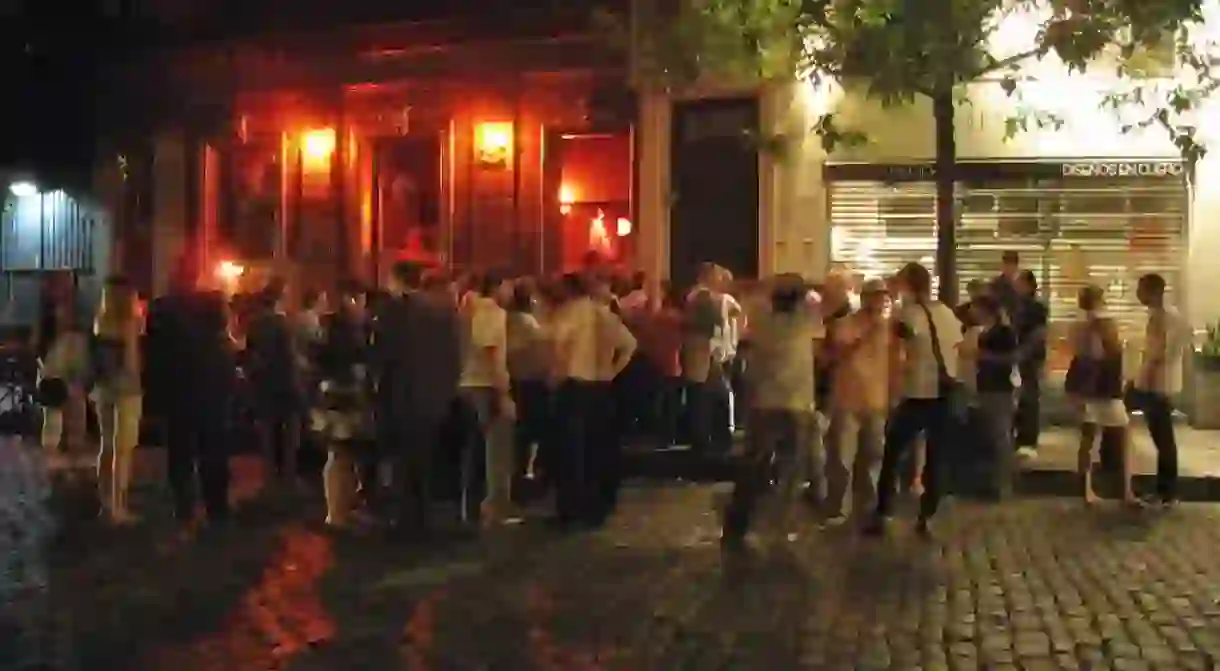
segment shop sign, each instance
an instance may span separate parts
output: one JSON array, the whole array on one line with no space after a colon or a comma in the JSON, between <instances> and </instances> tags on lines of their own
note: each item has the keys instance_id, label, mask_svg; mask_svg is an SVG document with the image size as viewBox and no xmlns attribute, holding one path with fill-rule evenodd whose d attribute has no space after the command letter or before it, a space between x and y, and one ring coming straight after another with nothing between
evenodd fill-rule
<instances>
[{"instance_id":1,"label":"shop sign","mask_svg":"<svg viewBox=\"0 0 1220 671\"><path fill-rule=\"evenodd\" d=\"M1170 161L1135 161L1103 162L1091 161L1067 163L1062 164L1062 176L1067 177L1177 177L1183 174L1184 169L1182 163Z\"/></svg>"},{"instance_id":2,"label":"shop sign","mask_svg":"<svg viewBox=\"0 0 1220 671\"><path fill-rule=\"evenodd\" d=\"M1185 169L1181 162L1165 160L1086 160L1062 162L1058 161L976 161L964 160L955 162L953 169L957 181L986 183L995 180L1053 180L1065 177L1130 178L1173 178L1183 176ZM898 183L933 182L937 175L936 165L930 163L892 164L858 163L826 164L824 171L825 181L874 181Z\"/></svg>"}]
</instances>

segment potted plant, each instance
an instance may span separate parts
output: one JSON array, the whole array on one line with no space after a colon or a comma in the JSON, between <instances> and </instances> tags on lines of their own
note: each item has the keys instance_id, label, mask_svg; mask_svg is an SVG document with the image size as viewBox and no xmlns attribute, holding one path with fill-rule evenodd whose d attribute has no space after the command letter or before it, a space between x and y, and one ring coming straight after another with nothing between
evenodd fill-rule
<instances>
[{"instance_id":1,"label":"potted plant","mask_svg":"<svg viewBox=\"0 0 1220 671\"><path fill-rule=\"evenodd\" d=\"M1220 321L1207 326L1205 340L1195 353L1193 359L1194 404L1192 416L1192 426L1201 429L1220 429Z\"/></svg>"}]
</instances>

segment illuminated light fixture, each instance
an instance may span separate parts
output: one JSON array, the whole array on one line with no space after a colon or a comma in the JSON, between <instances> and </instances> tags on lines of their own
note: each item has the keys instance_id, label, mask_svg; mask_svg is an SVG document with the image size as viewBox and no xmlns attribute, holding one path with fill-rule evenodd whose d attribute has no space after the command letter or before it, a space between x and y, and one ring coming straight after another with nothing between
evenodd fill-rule
<instances>
[{"instance_id":1,"label":"illuminated light fixture","mask_svg":"<svg viewBox=\"0 0 1220 671\"><path fill-rule=\"evenodd\" d=\"M304 133L302 139L302 151L307 160L316 163L328 162L336 147L336 135L334 129L327 128L310 130Z\"/></svg>"},{"instance_id":2,"label":"illuminated light fixture","mask_svg":"<svg viewBox=\"0 0 1220 671\"><path fill-rule=\"evenodd\" d=\"M215 271L218 278L225 282L235 282L245 274L245 267L231 260L223 260L218 263Z\"/></svg>"},{"instance_id":3,"label":"illuminated light fixture","mask_svg":"<svg viewBox=\"0 0 1220 671\"><path fill-rule=\"evenodd\" d=\"M566 215L570 213L575 202L575 195L573 189L567 185L561 185L559 194L560 210L561 214Z\"/></svg>"},{"instance_id":4,"label":"illuminated light fixture","mask_svg":"<svg viewBox=\"0 0 1220 671\"><path fill-rule=\"evenodd\" d=\"M505 169L509 168L513 141L513 124L509 122L487 122L477 125L475 141L476 158L480 167L487 169Z\"/></svg>"},{"instance_id":5,"label":"illuminated light fixture","mask_svg":"<svg viewBox=\"0 0 1220 671\"><path fill-rule=\"evenodd\" d=\"M633 229L633 225L631 221L623 216L616 219L616 232L619 237L624 237L630 235Z\"/></svg>"},{"instance_id":6,"label":"illuminated light fixture","mask_svg":"<svg viewBox=\"0 0 1220 671\"><path fill-rule=\"evenodd\" d=\"M11 184L9 188L12 195L20 198L27 197L31 197L39 195L39 189L34 183L26 181L19 181Z\"/></svg>"}]
</instances>

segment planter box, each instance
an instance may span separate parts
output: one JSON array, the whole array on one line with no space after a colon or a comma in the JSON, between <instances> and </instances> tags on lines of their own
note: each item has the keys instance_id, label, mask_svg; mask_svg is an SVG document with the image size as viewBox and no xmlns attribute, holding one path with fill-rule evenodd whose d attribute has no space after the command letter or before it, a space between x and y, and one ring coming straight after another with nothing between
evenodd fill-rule
<instances>
[{"instance_id":1,"label":"planter box","mask_svg":"<svg viewBox=\"0 0 1220 671\"><path fill-rule=\"evenodd\" d=\"M1193 390L1194 394L1193 411L1191 418L1191 426L1198 429L1220 429L1220 360L1209 357L1196 356L1194 360L1193 373Z\"/></svg>"}]
</instances>

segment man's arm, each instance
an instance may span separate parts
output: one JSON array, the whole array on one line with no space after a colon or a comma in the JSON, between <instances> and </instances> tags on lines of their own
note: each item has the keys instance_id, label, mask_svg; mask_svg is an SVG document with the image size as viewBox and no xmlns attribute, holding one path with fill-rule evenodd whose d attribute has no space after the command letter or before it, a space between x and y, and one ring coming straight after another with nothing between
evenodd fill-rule
<instances>
[{"instance_id":1,"label":"man's arm","mask_svg":"<svg viewBox=\"0 0 1220 671\"><path fill-rule=\"evenodd\" d=\"M613 377L617 377L629 363L638 346L638 342L620 318L607 311L606 318L610 320L610 327L614 344Z\"/></svg>"},{"instance_id":2,"label":"man's arm","mask_svg":"<svg viewBox=\"0 0 1220 671\"><path fill-rule=\"evenodd\" d=\"M1167 324L1164 313L1158 313L1150 316L1147 338L1145 345L1145 357L1142 363L1139 381L1143 387L1149 385L1154 378L1156 373L1166 362L1168 358L1168 345L1169 335L1167 331Z\"/></svg>"}]
</instances>

